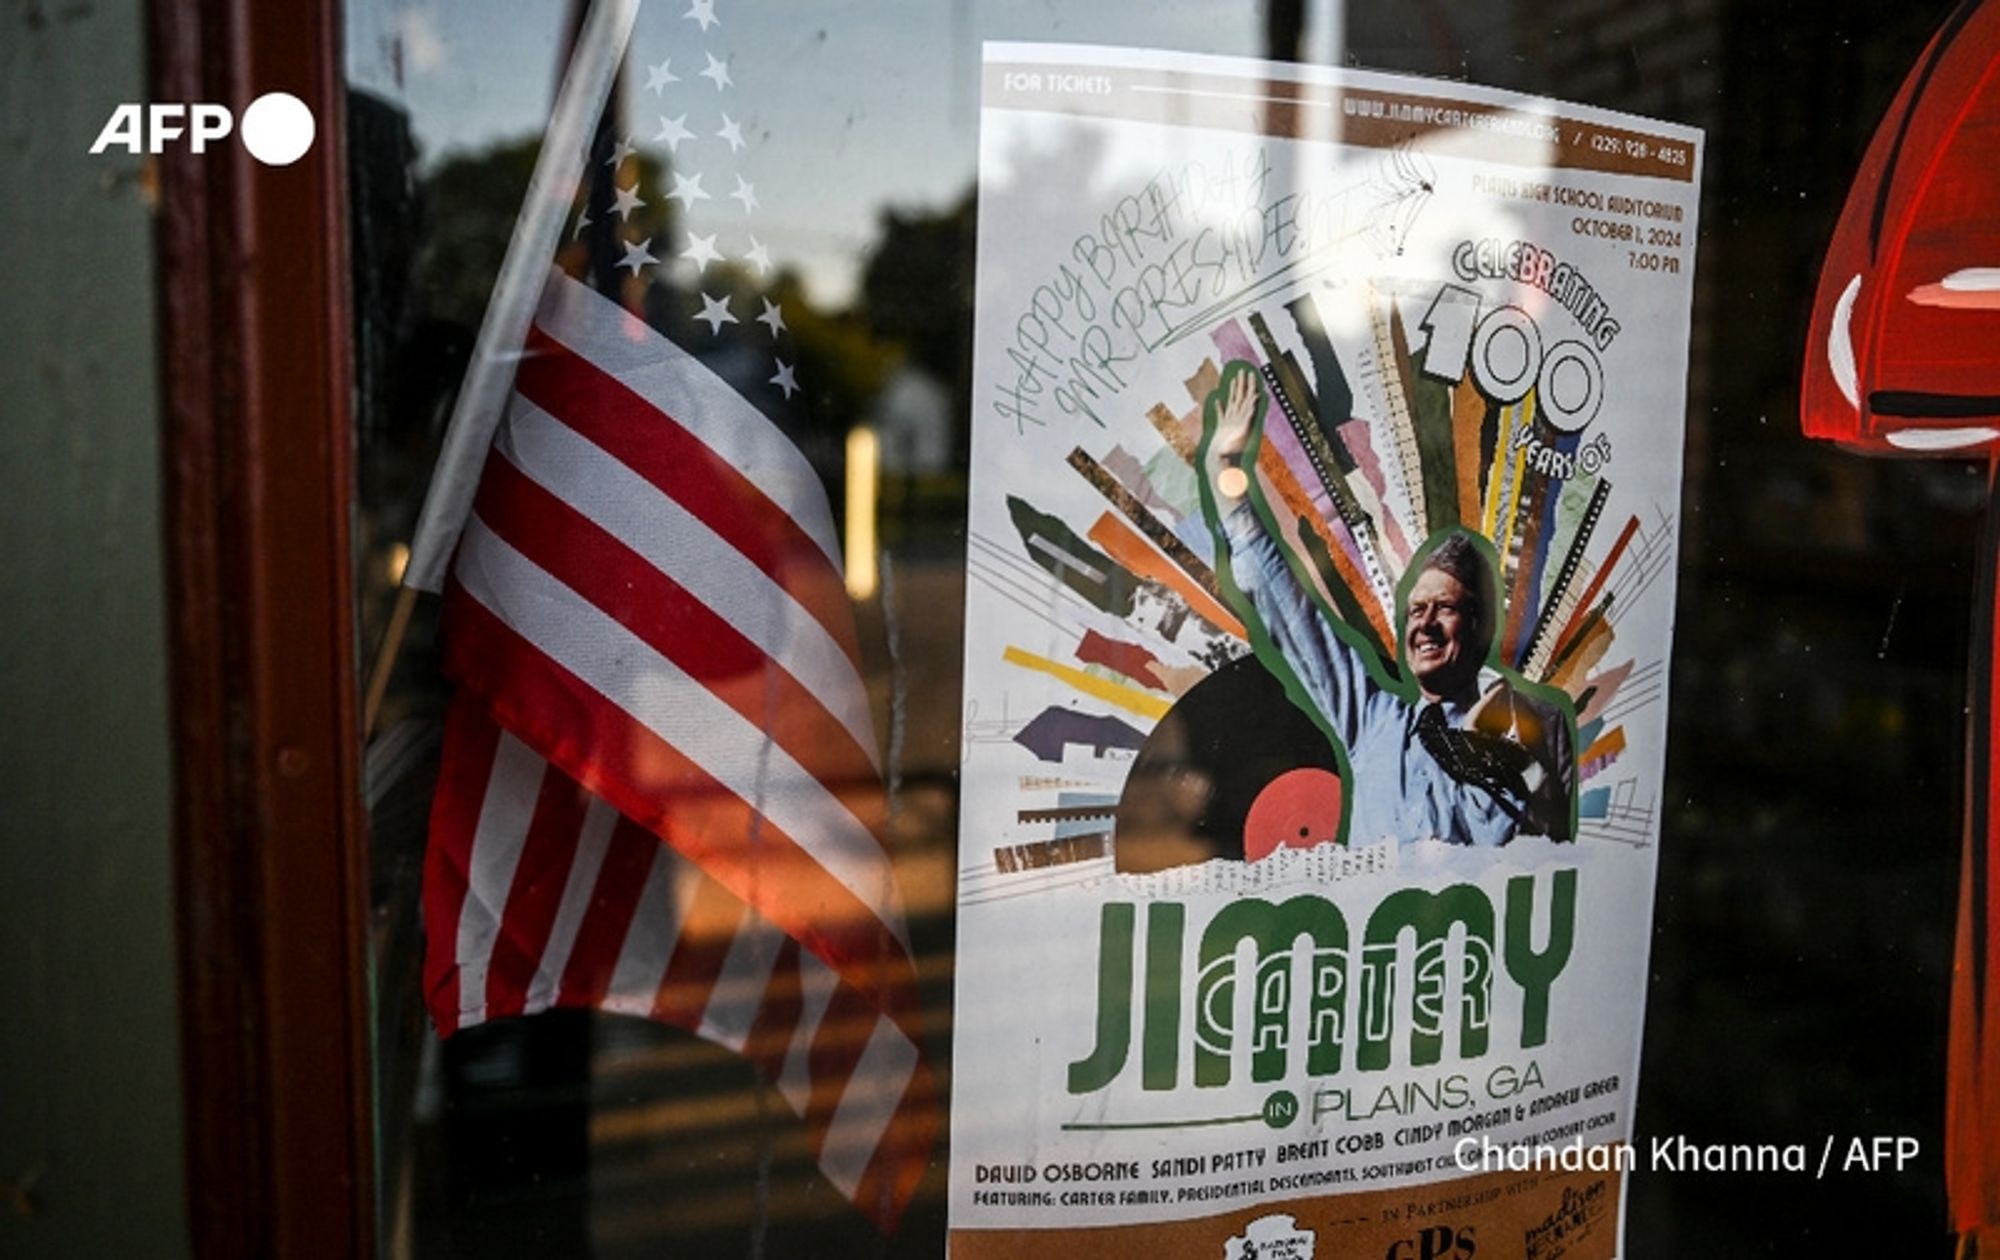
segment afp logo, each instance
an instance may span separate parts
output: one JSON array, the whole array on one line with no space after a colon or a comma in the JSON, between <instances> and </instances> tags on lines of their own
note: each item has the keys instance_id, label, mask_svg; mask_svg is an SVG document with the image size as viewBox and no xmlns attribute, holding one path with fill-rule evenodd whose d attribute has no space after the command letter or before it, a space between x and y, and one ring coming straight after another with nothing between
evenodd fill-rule
<instances>
[{"instance_id":1,"label":"afp logo","mask_svg":"<svg viewBox=\"0 0 2000 1260\"><path fill-rule=\"evenodd\" d=\"M203 154L211 144L225 140L234 129L249 155L268 166L287 166L308 152L317 132L312 110L298 97L279 91L259 96L242 112L240 127L227 106L215 103L123 103L115 108L88 151L94 155L119 147L129 154L160 154L182 142L190 153Z\"/></svg>"},{"instance_id":2,"label":"afp logo","mask_svg":"<svg viewBox=\"0 0 2000 1260\"><path fill-rule=\"evenodd\" d=\"M1451 1227L1442 1225L1425 1228L1414 1237L1400 1240L1391 1245L1384 1260L1468 1260L1476 1254L1475 1227L1464 1227L1455 1230Z\"/></svg>"}]
</instances>

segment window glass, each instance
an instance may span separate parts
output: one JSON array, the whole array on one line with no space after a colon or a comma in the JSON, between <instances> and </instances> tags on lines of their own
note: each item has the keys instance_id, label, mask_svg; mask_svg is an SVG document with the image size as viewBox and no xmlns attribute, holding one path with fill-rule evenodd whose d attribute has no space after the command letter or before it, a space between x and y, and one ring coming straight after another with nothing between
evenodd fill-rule
<instances>
[{"instance_id":1,"label":"window glass","mask_svg":"<svg viewBox=\"0 0 2000 1260\"><path fill-rule=\"evenodd\" d=\"M710 319L711 368L788 404L782 424L826 487L843 537L861 668L887 783L886 838L906 901L926 1058L940 1085L939 1143L900 1230L886 1242L826 1177L789 1107L744 1056L658 1020L571 1011L490 1020L441 1042L427 1020L420 886L447 698L435 598L418 604L369 744L380 1223L386 1254L937 1255L943 1247L959 746L961 661L981 42L1059 41L1259 56L1443 76L1689 124L1708 132L1695 296L1668 771L1637 1133L1762 1143L1909 1133L1923 1153L1907 1173L1841 1180L1716 1174L1639 1177L1630 1187L1630 1255L1739 1254L1818 1241L1891 1255L1941 1233L1944 1024L1961 801L1966 635L1985 480L1971 464L1862 460L1799 436L1798 380L1818 263L1867 138L1948 5L1737 0L1515 0L1477 5L1330 0L1110 5L1073 0L846 0L813 6L700 0L642 8L610 108L591 138L586 168L637 202L619 213L619 246L566 210L561 245L580 274L618 279L632 241L651 242L623 292L691 345ZM372 650L389 626L424 493L524 198L583 6L551 0L354 0L345 14L355 274L360 640Z\"/></svg>"}]
</instances>

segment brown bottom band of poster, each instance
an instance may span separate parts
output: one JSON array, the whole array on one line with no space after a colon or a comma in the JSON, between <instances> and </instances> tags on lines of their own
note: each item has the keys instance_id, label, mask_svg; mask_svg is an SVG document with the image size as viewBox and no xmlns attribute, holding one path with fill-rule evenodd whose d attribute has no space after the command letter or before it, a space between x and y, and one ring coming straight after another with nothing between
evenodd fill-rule
<instances>
[{"instance_id":1,"label":"brown bottom band of poster","mask_svg":"<svg viewBox=\"0 0 2000 1260\"><path fill-rule=\"evenodd\" d=\"M952 1260L1130 1260L1361 1260L1609 1260L1617 1254L1622 1174L1615 1171L1501 1171L1439 1183L1329 1196L1271 1199L1255 1206L1190 1220L1096 1228L954 1230L949 1240ZM1050 1187L1050 1207L1061 1192Z\"/></svg>"}]
</instances>

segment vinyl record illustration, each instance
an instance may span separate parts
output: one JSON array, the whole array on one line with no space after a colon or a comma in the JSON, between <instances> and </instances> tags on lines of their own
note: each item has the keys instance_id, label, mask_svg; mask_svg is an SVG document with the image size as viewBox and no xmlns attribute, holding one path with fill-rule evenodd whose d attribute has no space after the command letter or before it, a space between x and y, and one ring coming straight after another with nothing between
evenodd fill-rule
<instances>
[{"instance_id":1,"label":"vinyl record illustration","mask_svg":"<svg viewBox=\"0 0 2000 1260\"><path fill-rule=\"evenodd\" d=\"M1253 656L1227 664L1187 691L1147 737L1125 782L1115 818L1114 845L1117 870L1134 873L1151 872L1223 858L1254 861L1281 847L1309 847L1338 840L1343 794L1339 763L1327 738Z\"/></svg>"}]
</instances>

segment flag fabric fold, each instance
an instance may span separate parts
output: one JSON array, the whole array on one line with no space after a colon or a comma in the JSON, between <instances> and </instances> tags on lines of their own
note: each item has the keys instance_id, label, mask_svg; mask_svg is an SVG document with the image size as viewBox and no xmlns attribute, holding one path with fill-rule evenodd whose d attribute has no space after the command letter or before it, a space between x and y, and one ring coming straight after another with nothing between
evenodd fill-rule
<instances>
[{"instance_id":1,"label":"flag fabric fold","mask_svg":"<svg viewBox=\"0 0 2000 1260\"><path fill-rule=\"evenodd\" d=\"M914 1189L934 1137L928 1072L915 1019L915 968L890 856L883 844L884 795L831 513L820 478L786 434L700 361L605 296L558 269L550 274L444 590L445 670L456 684L426 866L427 1000L439 1032L558 1006L600 1008L669 1022L751 1057L804 1120L822 1172L876 1221L891 1228Z\"/></svg>"}]
</instances>

